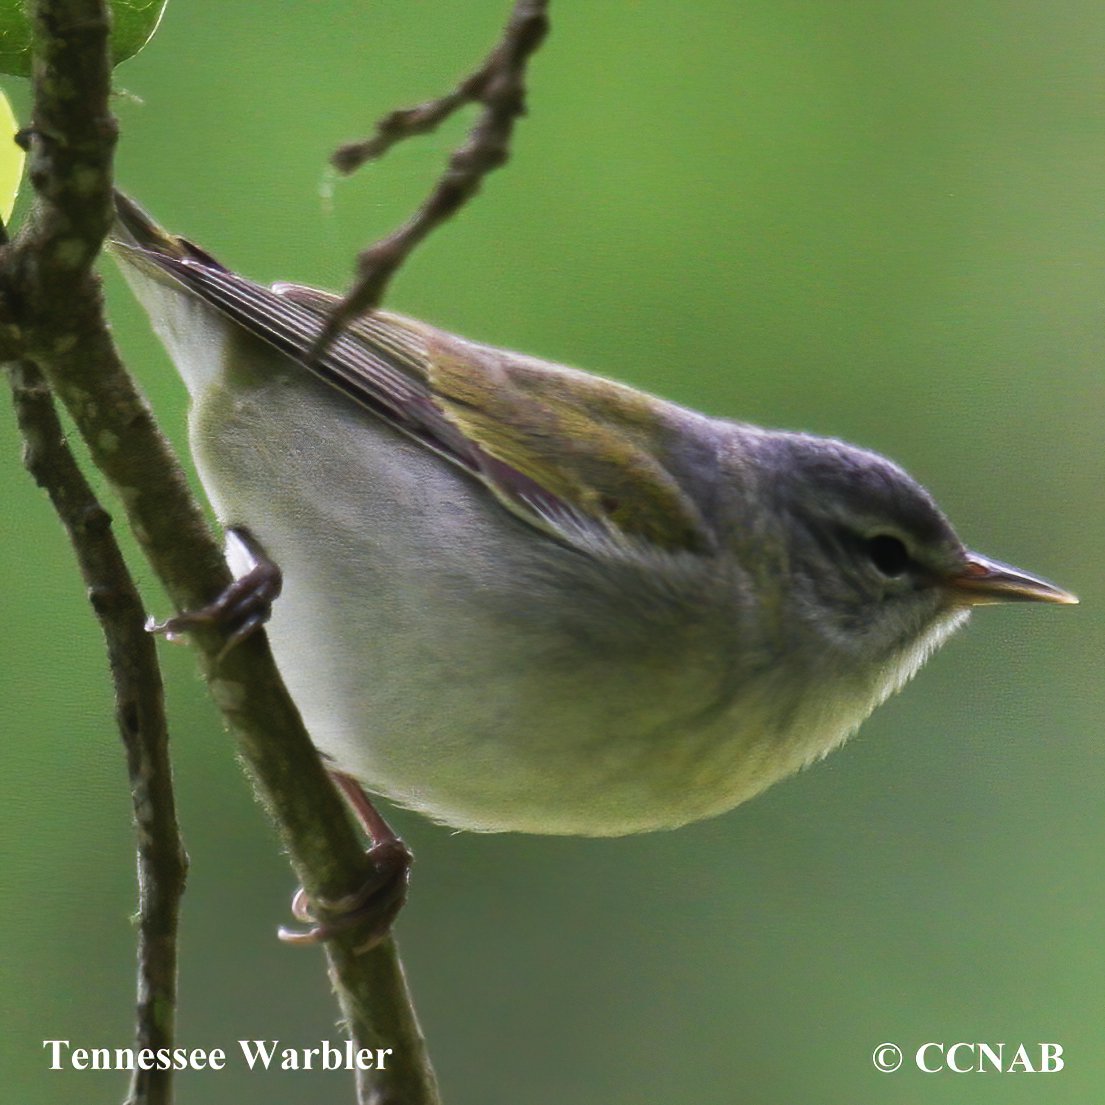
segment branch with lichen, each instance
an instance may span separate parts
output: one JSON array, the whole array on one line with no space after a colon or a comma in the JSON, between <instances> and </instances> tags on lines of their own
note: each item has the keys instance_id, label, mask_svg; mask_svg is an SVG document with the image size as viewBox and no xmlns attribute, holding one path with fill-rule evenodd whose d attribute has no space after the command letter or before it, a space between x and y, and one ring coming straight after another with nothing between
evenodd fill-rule
<instances>
[{"instance_id":1,"label":"branch with lichen","mask_svg":"<svg viewBox=\"0 0 1105 1105\"><path fill-rule=\"evenodd\" d=\"M67 410L121 503L141 548L179 610L201 607L231 583L229 573L188 487L181 468L115 350L104 318L100 287L91 269L112 219L112 161L117 129L109 110L110 66L107 45L108 20L102 0L38 0L34 7L33 119L25 134L34 202L26 224L0 254L0 361L32 361ZM373 873L354 828L317 755L276 670L263 635L255 636L220 660L223 641L213 629L192 635L201 669L276 824L315 913L325 923L332 913L326 904L349 899ZM395 1062L358 1083L359 1100L430 1105L438 1100L436 1086L393 941L390 937L363 954L364 934L355 926L336 933L325 946L342 1011L359 1046L392 1046ZM79 527L72 531L81 558L92 554Z\"/></svg>"},{"instance_id":2,"label":"branch with lichen","mask_svg":"<svg viewBox=\"0 0 1105 1105\"><path fill-rule=\"evenodd\" d=\"M111 518L96 497L69 448L48 387L34 365L24 360L6 366L17 420L24 443L24 465L48 495L76 553L89 598L104 635L114 689L116 721L126 753L138 847L138 965L136 1047L155 1051L173 1046L177 995L177 932L188 863L176 818L162 682L154 642L145 627L145 614L139 593L111 530ZM138 1068L133 1073L128 1105L168 1105L172 1099L172 1070Z\"/></svg>"}]
</instances>

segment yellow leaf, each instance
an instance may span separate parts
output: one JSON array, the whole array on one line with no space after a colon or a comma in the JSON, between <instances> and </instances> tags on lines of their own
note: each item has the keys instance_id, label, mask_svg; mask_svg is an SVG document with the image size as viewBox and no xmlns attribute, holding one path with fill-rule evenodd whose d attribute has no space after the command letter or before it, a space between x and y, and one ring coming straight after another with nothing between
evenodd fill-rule
<instances>
[{"instance_id":1,"label":"yellow leaf","mask_svg":"<svg viewBox=\"0 0 1105 1105\"><path fill-rule=\"evenodd\" d=\"M6 225L10 220L22 177L25 156L23 150L13 141L18 128L14 114L6 95L0 90L0 217Z\"/></svg>"}]
</instances>

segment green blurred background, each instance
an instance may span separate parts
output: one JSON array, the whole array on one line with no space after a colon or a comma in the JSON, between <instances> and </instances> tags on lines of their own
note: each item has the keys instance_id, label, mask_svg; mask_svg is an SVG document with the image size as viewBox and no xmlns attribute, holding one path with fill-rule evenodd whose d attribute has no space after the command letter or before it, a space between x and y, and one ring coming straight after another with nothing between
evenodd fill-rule
<instances>
[{"instance_id":1,"label":"green blurred background","mask_svg":"<svg viewBox=\"0 0 1105 1105\"><path fill-rule=\"evenodd\" d=\"M1105 1096L1102 749L1105 345L1105 11L1098 2L720 0L553 4L554 33L533 65L530 116L519 128L512 164L402 271L389 303L463 334L596 369L715 413L840 436L891 454L932 489L969 543L1076 590L1080 609L988 608L841 752L728 816L674 833L607 842L452 834L400 811L394 818L418 854L414 890L398 935L449 1105L680 1103L1085 1103ZM385 111L444 90L498 35L506 0L242 3L174 0L152 45L120 69L118 180L163 220L250 276L343 286L355 246L391 228L421 198L468 118L396 151L382 164L334 186L325 155ZM0 665L2 912L0 919L0 1098L23 1104L120 1101L124 1075L49 1073L41 1040L61 1036L80 1046L126 1046L131 1032L134 880L128 799L98 634L52 512L18 465L18 443L7 412L0 419L4 663ZM277 944L293 881L184 649L165 647L182 817L193 864L183 923L180 1042L229 1048L242 1036L307 1046L337 1035L320 953ZM1058 1041L1068 1067L1050 1076L878 1074L869 1056L885 1040L913 1049L925 1041ZM346 1075L247 1074L236 1068L179 1080L184 1105L351 1100ZM172 438L184 449L185 394L110 264L104 270L118 339ZM150 609L167 614L165 597L147 585ZM25 119L26 88L6 82Z\"/></svg>"}]
</instances>

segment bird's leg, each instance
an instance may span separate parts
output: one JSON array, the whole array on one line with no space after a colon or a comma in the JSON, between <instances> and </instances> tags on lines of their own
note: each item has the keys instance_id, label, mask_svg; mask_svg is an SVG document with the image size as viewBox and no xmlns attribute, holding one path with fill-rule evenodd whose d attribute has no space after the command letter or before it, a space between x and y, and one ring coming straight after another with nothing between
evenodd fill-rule
<instances>
[{"instance_id":1,"label":"bird's leg","mask_svg":"<svg viewBox=\"0 0 1105 1105\"><path fill-rule=\"evenodd\" d=\"M406 899L412 854L379 813L355 778L334 770L328 772L345 797L372 842L367 854L372 870L364 886L344 899L315 903L332 917L326 921L319 921L301 887L293 898L292 911L297 919L311 926L305 931L280 930L280 938L289 943L317 943L352 927L364 926L369 936L357 950L366 951L386 937ZM227 635L219 659L270 620L272 604L282 589L282 572L253 534L246 527L228 527L226 536L246 568L214 601L196 610L183 612L161 624L149 624L149 631L173 638L199 626L216 626Z\"/></svg>"},{"instance_id":2,"label":"bird's leg","mask_svg":"<svg viewBox=\"0 0 1105 1105\"><path fill-rule=\"evenodd\" d=\"M293 896L292 911L298 920L311 925L310 929L302 932L280 929L280 938L287 943L306 944L317 943L355 926L366 926L367 939L356 951L367 951L386 937L406 900L412 856L411 852L376 809L359 783L349 775L331 769L330 776L346 798L371 841L367 855L374 871L360 890L344 899L325 903L326 910L338 916L324 923L318 921L302 888Z\"/></svg>"},{"instance_id":3,"label":"bird's leg","mask_svg":"<svg viewBox=\"0 0 1105 1105\"><path fill-rule=\"evenodd\" d=\"M246 570L210 603L198 609L183 612L162 623L148 622L149 631L173 639L194 628L202 626L213 626L223 629L227 639L219 655L220 660L233 648L259 629L269 620L273 601L279 596L282 586L282 572L250 530L244 527L229 527L226 532L229 545L232 541L237 551L244 555Z\"/></svg>"}]
</instances>

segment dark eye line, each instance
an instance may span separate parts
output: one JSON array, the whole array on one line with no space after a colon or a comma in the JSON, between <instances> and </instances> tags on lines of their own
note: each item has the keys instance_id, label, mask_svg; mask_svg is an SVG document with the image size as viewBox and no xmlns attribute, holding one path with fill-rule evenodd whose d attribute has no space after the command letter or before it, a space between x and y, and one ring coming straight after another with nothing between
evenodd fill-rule
<instances>
[{"instance_id":1,"label":"dark eye line","mask_svg":"<svg viewBox=\"0 0 1105 1105\"><path fill-rule=\"evenodd\" d=\"M914 558L907 542L895 533L888 531L861 532L845 524L832 527L810 527L810 534L821 548L831 557L844 557L863 562L874 568L884 579L898 581L907 576L914 577L917 585L923 585L928 581L929 571L924 564Z\"/></svg>"}]
</instances>

